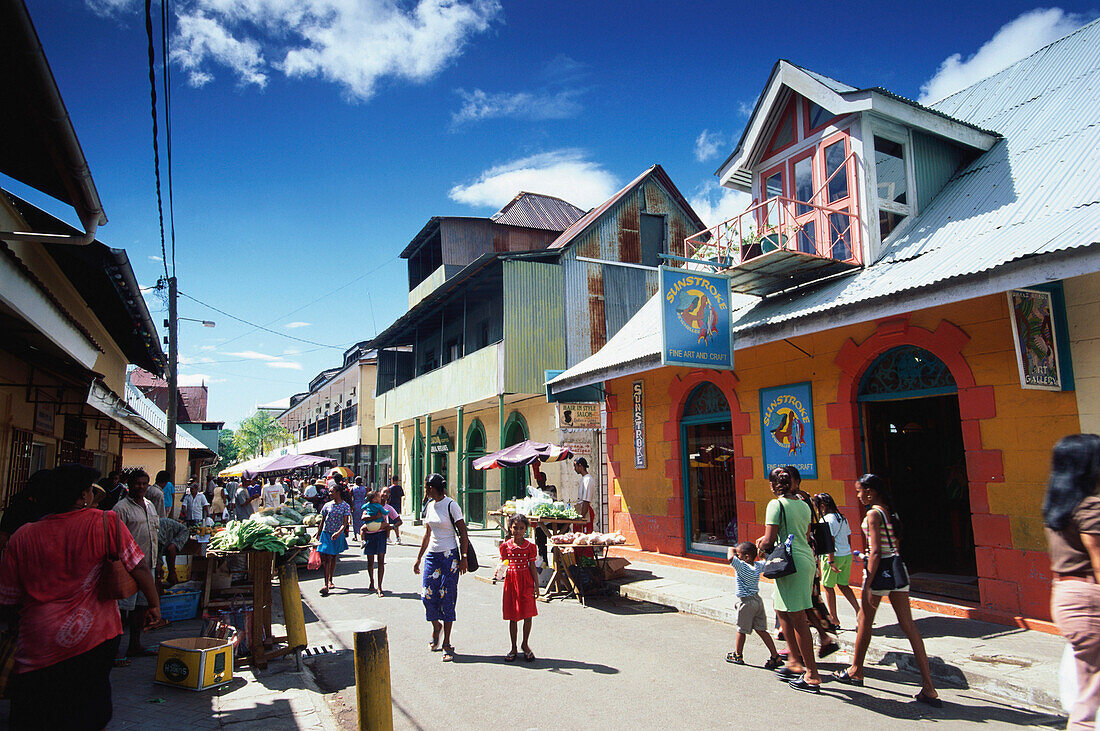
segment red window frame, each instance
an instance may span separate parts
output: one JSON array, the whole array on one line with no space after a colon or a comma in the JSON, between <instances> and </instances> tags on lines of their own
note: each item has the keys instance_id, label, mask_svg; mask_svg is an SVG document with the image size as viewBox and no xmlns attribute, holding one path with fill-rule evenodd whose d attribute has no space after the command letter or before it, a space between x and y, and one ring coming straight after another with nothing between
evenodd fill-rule
<instances>
[{"instance_id":1,"label":"red window frame","mask_svg":"<svg viewBox=\"0 0 1100 731\"><path fill-rule=\"evenodd\" d=\"M827 127L839 119L843 115L835 115L816 127L810 127L810 106L813 102L805 97L801 97L803 104L803 129L804 137L808 137L813 134Z\"/></svg>"},{"instance_id":2,"label":"red window frame","mask_svg":"<svg viewBox=\"0 0 1100 731\"><path fill-rule=\"evenodd\" d=\"M793 95L782 112L779 122L775 131L764 154L766 157L770 157L798 143L803 137L800 133L800 128L797 117L797 102L801 97L797 95ZM790 142L776 148L778 135L783 128L788 117L793 117L791 122L792 138Z\"/></svg>"}]
</instances>

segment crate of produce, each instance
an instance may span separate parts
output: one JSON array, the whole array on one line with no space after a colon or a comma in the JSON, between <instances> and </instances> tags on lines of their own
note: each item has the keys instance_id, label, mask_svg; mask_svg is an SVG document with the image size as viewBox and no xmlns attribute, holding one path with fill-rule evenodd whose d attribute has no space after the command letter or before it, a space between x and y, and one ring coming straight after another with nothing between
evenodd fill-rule
<instances>
[{"instance_id":1,"label":"crate of produce","mask_svg":"<svg viewBox=\"0 0 1100 731\"><path fill-rule=\"evenodd\" d=\"M170 621L180 621L195 618L198 613L201 591L188 591L187 592L171 593L166 594L161 597L161 614L163 619Z\"/></svg>"}]
</instances>

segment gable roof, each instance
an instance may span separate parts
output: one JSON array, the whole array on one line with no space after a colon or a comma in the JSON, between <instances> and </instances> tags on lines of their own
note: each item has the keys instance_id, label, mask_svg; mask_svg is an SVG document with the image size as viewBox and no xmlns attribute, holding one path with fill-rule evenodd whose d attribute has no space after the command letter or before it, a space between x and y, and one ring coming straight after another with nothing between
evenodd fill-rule
<instances>
[{"instance_id":1,"label":"gable roof","mask_svg":"<svg viewBox=\"0 0 1100 731\"><path fill-rule=\"evenodd\" d=\"M520 192L508 203L490 218L498 223L530 228L536 228L559 232L563 231L585 214L583 210L557 197L527 192Z\"/></svg>"},{"instance_id":2,"label":"gable roof","mask_svg":"<svg viewBox=\"0 0 1100 731\"><path fill-rule=\"evenodd\" d=\"M1004 291L1014 288L1100 271L1100 179L1095 174L1100 161L1100 98L1095 93L1100 77L1100 21L1094 22L992 76L935 104L935 109L975 126L995 126L1005 137L955 175L899 236L889 242L881 258L864 269L759 300L730 314L736 349ZM613 339L604 349L554 379L551 389L557 391L659 366L661 343L646 333L660 332L660 309L646 305L621 331L637 334L632 345Z\"/></svg>"},{"instance_id":3,"label":"gable roof","mask_svg":"<svg viewBox=\"0 0 1100 731\"><path fill-rule=\"evenodd\" d=\"M593 209L576 221L548 246L548 250L563 249L586 232L607 211L651 176L656 178L679 206L691 219L698 231L707 228L674 184L660 164L654 164L599 206Z\"/></svg>"},{"instance_id":4,"label":"gable roof","mask_svg":"<svg viewBox=\"0 0 1100 731\"><path fill-rule=\"evenodd\" d=\"M998 139L998 134L966 120L952 116L938 109L925 106L880 87L857 88L781 59L775 65L757 101L735 149L716 172L722 185L746 191L751 189L751 167L757 160L770 137L778 120L771 110L784 107L792 93L797 93L836 115L873 111L885 117L979 151L988 151Z\"/></svg>"}]
</instances>

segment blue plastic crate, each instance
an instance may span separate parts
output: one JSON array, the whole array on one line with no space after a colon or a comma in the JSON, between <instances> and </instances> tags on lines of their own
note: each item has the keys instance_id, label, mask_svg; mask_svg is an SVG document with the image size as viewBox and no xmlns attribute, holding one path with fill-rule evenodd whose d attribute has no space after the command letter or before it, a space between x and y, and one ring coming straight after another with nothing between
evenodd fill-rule
<instances>
[{"instance_id":1,"label":"blue plastic crate","mask_svg":"<svg viewBox=\"0 0 1100 731\"><path fill-rule=\"evenodd\" d=\"M195 618L198 614L201 592L196 591L171 594L166 594L161 597L161 614L164 619L170 621L180 621Z\"/></svg>"}]
</instances>

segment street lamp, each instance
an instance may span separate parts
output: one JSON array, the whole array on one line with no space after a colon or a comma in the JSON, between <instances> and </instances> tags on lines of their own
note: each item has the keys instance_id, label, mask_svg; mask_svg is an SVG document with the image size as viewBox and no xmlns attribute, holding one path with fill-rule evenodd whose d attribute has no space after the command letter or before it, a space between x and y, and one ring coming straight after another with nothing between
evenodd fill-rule
<instances>
[{"instance_id":1,"label":"street lamp","mask_svg":"<svg viewBox=\"0 0 1100 731\"><path fill-rule=\"evenodd\" d=\"M216 326L216 324L214 321L204 320L194 319L196 318L177 317L177 320L184 320L193 322L197 322L201 323L203 327L212 328ZM167 319L165 322L167 327L168 324Z\"/></svg>"}]
</instances>

